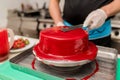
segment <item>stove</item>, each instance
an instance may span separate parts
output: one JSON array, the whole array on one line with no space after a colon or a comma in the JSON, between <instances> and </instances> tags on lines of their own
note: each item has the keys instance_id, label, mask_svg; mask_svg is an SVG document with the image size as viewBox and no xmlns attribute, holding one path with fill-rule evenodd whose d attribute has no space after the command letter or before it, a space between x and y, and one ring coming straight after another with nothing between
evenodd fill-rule
<instances>
[{"instance_id":1,"label":"stove","mask_svg":"<svg viewBox=\"0 0 120 80\"><path fill-rule=\"evenodd\" d=\"M48 8L43 7L43 8L36 10L29 10L23 11L9 10L8 13L8 22L7 27L12 29L16 35L27 36L27 37L38 38L39 34L39 31L48 27L50 27L54 25L54 23L51 17L50 16L48 9Z\"/></svg>"},{"instance_id":2,"label":"stove","mask_svg":"<svg viewBox=\"0 0 120 80\"><path fill-rule=\"evenodd\" d=\"M119 42L120 42L120 21L118 20L112 20L112 29L111 36L112 40Z\"/></svg>"},{"instance_id":3,"label":"stove","mask_svg":"<svg viewBox=\"0 0 120 80\"><path fill-rule=\"evenodd\" d=\"M111 36L112 40L116 42L120 42L120 13L116 14L111 20L112 28Z\"/></svg>"}]
</instances>

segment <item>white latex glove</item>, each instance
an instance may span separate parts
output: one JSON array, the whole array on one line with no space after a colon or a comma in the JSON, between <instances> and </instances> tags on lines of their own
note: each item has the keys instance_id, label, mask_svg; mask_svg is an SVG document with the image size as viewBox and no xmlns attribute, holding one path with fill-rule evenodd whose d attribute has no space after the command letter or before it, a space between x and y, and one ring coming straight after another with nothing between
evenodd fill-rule
<instances>
[{"instance_id":1,"label":"white latex glove","mask_svg":"<svg viewBox=\"0 0 120 80\"><path fill-rule=\"evenodd\" d=\"M89 14L84 22L83 27L88 27L88 29L93 29L98 28L103 25L107 17L107 14L103 11L105 10L100 9L96 9L98 10L93 11Z\"/></svg>"},{"instance_id":2,"label":"white latex glove","mask_svg":"<svg viewBox=\"0 0 120 80\"><path fill-rule=\"evenodd\" d=\"M63 22L59 22L55 25L58 26L65 26Z\"/></svg>"}]
</instances>

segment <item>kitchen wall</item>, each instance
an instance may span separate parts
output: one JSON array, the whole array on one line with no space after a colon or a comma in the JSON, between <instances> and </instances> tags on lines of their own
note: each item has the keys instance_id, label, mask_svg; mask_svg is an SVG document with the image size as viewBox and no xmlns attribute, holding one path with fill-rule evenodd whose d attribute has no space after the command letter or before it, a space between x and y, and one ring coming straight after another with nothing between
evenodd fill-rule
<instances>
[{"instance_id":1,"label":"kitchen wall","mask_svg":"<svg viewBox=\"0 0 120 80\"><path fill-rule=\"evenodd\" d=\"M0 27L6 27L7 23L7 13L8 15L7 10L9 9L18 8L20 0L1 0L0 3Z\"/></svg>"},{"instance_id":2,"label":"kitchen wall","mask_svg":"<svg viewBox=\"0 0 120 80\"><path fill-rule=\"evenodd\" d=\"M0 27L6 27L7 23L7 21L8 9L17 9L21 10L20 5L22 2L26 4L28 3L33 5L34 8L35 6L35 2L39 3L38 4L38 6L40 9L43 5L45 1L47 4L46 6L48 7L49 0L0 0ZM64 0L61 0L61 4L59 5L63 6ZM61 6L61 8L62 8L62 7Z\"/></svg>"}]
</instances>

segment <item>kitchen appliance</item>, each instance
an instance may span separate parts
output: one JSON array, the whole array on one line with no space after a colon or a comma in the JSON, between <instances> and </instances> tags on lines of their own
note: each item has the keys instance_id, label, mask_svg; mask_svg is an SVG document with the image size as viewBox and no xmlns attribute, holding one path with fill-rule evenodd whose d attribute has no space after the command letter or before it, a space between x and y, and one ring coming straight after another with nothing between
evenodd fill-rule
<instances>
[{"instance_id":1,"label":"kitchen appliance","mask_svg":"<svg viewBox=\"0 0 120 80\"><path fill-rule=\"evenodd\" d=\"M12 28L10 29L14 29L13 30L16 35L20 35L34 38L38 38L39 36L39 32L43 29L47 28L48 27L52 27L54 24L53 20L51 18L49 13L48 8L45 7L45 3L43 7L43 8L36 10L29 10L23 11L13 10L9 10L8 13L8 23L7 27Z\"/></svg>"},{"instance_id":2,"label":"kitchen appliance","mask_svg":"<svg viewBox=\"0 0 120 80\"><path fill-rule=\"evenodd\" d=\"M112 20L112 30L111 34L112 40L116 42L120 42L120 21L118 20Z\"/></svg>"},{"instance_id":3,"label":"kitchen appliance","mask_svg":"<svg viewBox=\"0 0 120 80\"><path fill-rule=\"evenodd\" d=\"M120 13L116 14L111 20L112 28L111 37L114 42L118 42L119 44L120 40Z\"/></svg>"}]
</instances>

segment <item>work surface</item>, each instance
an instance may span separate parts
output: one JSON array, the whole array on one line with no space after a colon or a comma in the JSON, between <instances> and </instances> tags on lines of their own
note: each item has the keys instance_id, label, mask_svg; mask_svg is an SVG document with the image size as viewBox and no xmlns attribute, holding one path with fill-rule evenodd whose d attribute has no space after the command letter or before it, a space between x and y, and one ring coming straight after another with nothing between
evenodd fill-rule
<instances>
[{"instance_id":1,"label":"work surface","mask_svg":"<svg viewBox=\"0 0 120 80\"><path fill-rule=\"evenodd\" d=\"M99 71L88 80L96 80L100 79L105 80L115 80L116 62L116 50L108 48L98 46L99 50L98 52L97 61L99 65ZM93 71L94 71L95 67L95 62L93 62L89 64L85 65L81 67L77 66L78 67L67 68L63 67L65 68L61 68L50 66L48 66L42 63L37 60L36 59L36 63L34 65L37 71L45 72L45 73L53 75L64 79L69 78L76 78L74 79L79 80L89 74ZM34 56L31 49L29 50L28 50L17 56L11 59L11 62L17 64L27 67L32 69L32 65L31 64L34 59Z\"/></svg>"},{"instance_id":2,"label":"work surface","mask_svg":"<svg viewBox=\"0 0 120 80\"><path fill-rule=\"evenodd\" d=\"M119 47L120 47L119 43L120 45L120 43L112 42L112 47L113 47L111 50L110 48L100 47L98 46L100 50L99 53L103 53L99 55L98 60L99 62L100 60L99 65L100 63L101 67L100 66L102 73L103 71L107 73L107 75L102 74L99 72L95 75L99 77L100 80L102 79L103 80L115 80L115 77L117 77L116 80L120 80L119 76L115 76L119 74L120 68L120 62L117 62L116 64L116 56L114 55L106 55L104 54L108 53L112 54L111 53L115 54L113 53L117 54L116 50L112 49L114 48L116 48L118 51L118 52L120 51ZM45 65L44 65L38 61L37 60L35 66L39 72L40 71L50 74L51 74L55 76L62 77L62 78L69 77L76 77L78 79L80 77L77 73L75 76L71 75L73 76L68 75L66 76L62 74L63 75L59 75L62 73L57 74L59 73L56 74L50 71L52 70L51 68L47 66L48 67L45 67ZM21 66L27 67L32 69L31 67L31 63L34 58L34 54L33 56L32 53L28 53L31 55L26 55L26 58L24 58L16 63L14 64L17 64ZM20 54L21 56L21 52L17 52L19 53L10 53L10 55L9 59L11 60L11 58L12 58L13 62L12 60L13 64L16 60L17 61L16 59L14 62L13 58L14 59L16 58L13 56L19 57L15 55L19 55ZM96 79L94 78L96 77L92 77L91 80L99 80L98 79L98 78ZM38 41L37 39L33 39L33 41L37 42ZM107 69L103 68L103 67L107 66L108 66ZM116 65L117 63L117 70L116 68L115 64ZM104 56L103 58L99 58L102 57L102 56L104 55ZM116 73L117 73L116 75L112 75ZM88 67L92 68L91 66ZM47 70L44 69L46 68L46 69L49 69ZM19 58L21 58L20 55ZM100 61L101 59L102 61L102 62ZM88 69L89 68L85 69L88 70ZM84 73L83 76L85 75ZM32 39L31 37L30 39ZM24 54L23 52L22 54ZM40 65L42 64L42 66ZM89 65L91 65L90 63ZM29 57L31 58L28 58ZM25 62L26 61L28 62Z\"/></svg>"}]
</instances>

